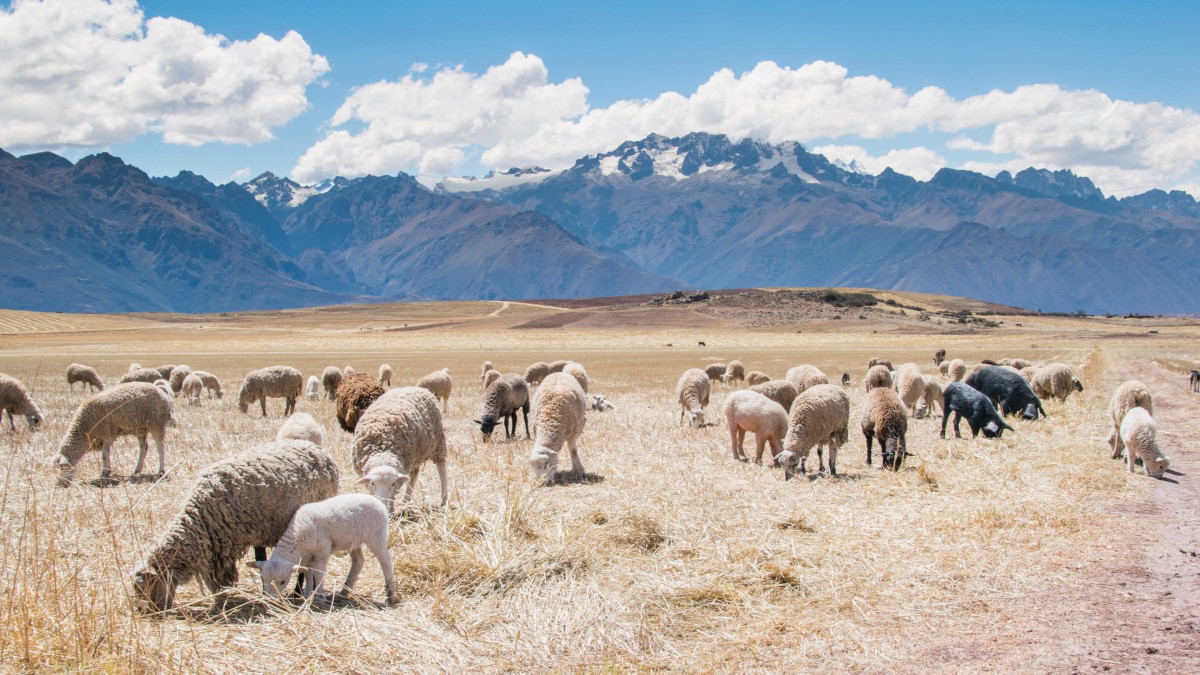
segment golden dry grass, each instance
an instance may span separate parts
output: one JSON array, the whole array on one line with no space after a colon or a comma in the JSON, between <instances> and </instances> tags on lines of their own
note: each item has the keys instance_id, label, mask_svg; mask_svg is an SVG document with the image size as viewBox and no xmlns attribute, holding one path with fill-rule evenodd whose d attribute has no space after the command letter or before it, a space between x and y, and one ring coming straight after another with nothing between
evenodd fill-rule
<instances>
[{"instance_id":1,"label":"golden dry grass","mask_svg":"<svg viewBox=\"0 0 1200 675\"><path fill-rule=\"evenodd\" d=\"M48 419L40 432L0 432L3 457L0 515L0 664L12 670L161 671L304 669L362 671L695 670L950 671L1026 663L1024 627L1043 599L1070 583L1078 562L1127 545L1111 508L1150 489L1144 476L1132 476L1105 458L1105 405L1123 358L1188 363L1195 327L1181 324L1153 340L1104 338L1109 334L1146 332L1128 324L1039 319L1039 328L970 335L914 335L880 323L815 334L792 327L749 332L718 325L690 328L690 317L642 327L504 330L554 310L514 304L494 317L501 303L457 303L180 319L131 317L130 324L39 334L35 317L20 317L31 330L0 330L0 370L29 384ZM418 485L417 506L393 522L391 540L402 604L382 609L382 579L370 555L353 604L330 609L269 606L261 601L256 577L244 573L237 589L243 608L220 615L194 582L180 588L180 609L158 619L139 616L129 604L126 576L174 514L196 473L213 461L275 436L283 402L271 401L268 420L239 414L234 404L241 375L253 368L285 362L312 374L331 364L373 373L382 361L393 365L397 387L447 365L456 379L446 424L451 452L451 507L436 510L437 473L427 466ZM939 418L912 421L907 444L916 457L898 474L867 467L857 416L864 365L871 355L918 363L929 373L937 346L964 360L1017 355L1080 365L1087 391L1063 404L1047 402L1048 421L1022 424L1000 441L937 439ZM733 358L778 377L791 365L812 362L836 380L844 369L854 376L850 441L839 457L840 476L785 482L778 470L732 462L720 407L729 388L716 386L709 412L720 425L695 431L680 427L672 388L682 369ZM64 369L72 360L93 365L112 383L129 364L185 363L218 374L229 394L198 408L178 405L179 428L168 436L168 480L95 487L99 457L85 459L77 487L56 488L49 462L83 394L67 392ZM540 488L528 468L529 441L483 443L472 421L479 397L479 365L486 357L504 372L521 372L532 360L575 359L587 366L593 390L610 396L618 410L590 415L580 448L589 479ZM349 435L338 430L331 403L302 400L298 406L326 425L326 446L342 468L342 491L354 491ZM123 439L113 455L116 474L131 470L136 443ZM334 558L330 588L336 588L349 564L345 556ZM415 332L389 328L422 321L440 325ZM986 633L987 649L967 649Z\"/></svg>"}]
</instances>

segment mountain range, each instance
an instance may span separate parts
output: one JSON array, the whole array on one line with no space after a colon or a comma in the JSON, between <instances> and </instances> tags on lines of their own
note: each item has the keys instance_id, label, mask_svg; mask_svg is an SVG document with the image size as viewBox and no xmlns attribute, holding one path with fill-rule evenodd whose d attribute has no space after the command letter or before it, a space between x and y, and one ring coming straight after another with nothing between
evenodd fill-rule
<instances>
[{"instance_id":1,"label":"mountain range","mask_svg":"<svg viewBox=\"0 0 1200 675\"><path fill-rule=\"evenodd\" d=\"M1107 198L1090 180L1067 171L1031 169L994 176L946 168L922 182L888 169L875 176L829 160L795 143L770 144L699 133L675 139L654 135L582 159L566 170L516 169L479 178L433 180L405 175L337 178L309 187L266 173L248 182L217 185L191 172L156 179L104 152L72 162L47 152L19 157L0 151L0 245L15 253L0 271L0 289L9 308L82 311L226 311L389 299L499 299L620 295L676 289L763 286L856 286L953 294L1048 311L1197 313L1200 273L1193 264L1200 235L1200 206L1188 193L1156 190L1123 199Z\"/></svg>"}]
</instances>

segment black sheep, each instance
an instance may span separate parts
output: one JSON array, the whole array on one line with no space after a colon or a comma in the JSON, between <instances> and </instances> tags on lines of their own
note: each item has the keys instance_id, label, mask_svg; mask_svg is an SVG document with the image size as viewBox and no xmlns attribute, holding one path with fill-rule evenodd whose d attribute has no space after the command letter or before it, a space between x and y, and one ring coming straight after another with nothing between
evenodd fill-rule
<instances>
[{"instance_id":1,"label":"black sheep","mask_svg":"<svg viewBox=\"0 0 1200 675\"><path fill-rule=\"evenodd\" d=\"M940 436L945 439L947 421L951 413L955 413L954 428L956 437L961 437L959 426L962 417L966 416L973 437L977 437L981 430L986 438L1000 437L1004 429L1013 429L1004 422L987 396L961 382L951 382L943 392L943 418Z\"/></svg>"},{"instance_id":2,"label":"black sheep","mask_svg":"<svg viewBox=\"0 0 1200 675\"><path fill-rule=\"evenodd\" d=\"M1046 415L1039 398L1035 394L1026 380L1020 373L1001 366L988 366L973 373L965 378L965 384L984 394L994 403L1005 416L1019 414L1026 419L1033 420Z\"/></svg>"}]
</instances>

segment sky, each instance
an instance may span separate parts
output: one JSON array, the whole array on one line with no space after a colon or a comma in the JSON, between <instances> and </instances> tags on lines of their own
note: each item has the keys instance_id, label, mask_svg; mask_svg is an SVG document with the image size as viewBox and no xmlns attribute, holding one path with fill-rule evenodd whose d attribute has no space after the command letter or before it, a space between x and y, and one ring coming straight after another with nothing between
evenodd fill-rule
<instances>
[{"instance_id":1,"label":"sky","mask_svg":"<svg viewBox=\"0 0 1200 675\"><path fill-rule=\"evenodd\" d=\"M673 136L703 130L770 142L799 141L808 148L876 174L888 166L923 180L944 166L994 173L1030 167L1070 170L1091 178L1105 193L1123 197L1158 187L1200 193L1200 50L1195 49L1200 3L1192 2L667 2L349 2L48 0L0 3L0 147L17 155L50 149L71 159L106 150L156 176L192 170L216 182L244 181L267 170L308 184L329 177L373 174L478 175L515 166L560 168L653 132Z\"/></svg>"}]
</instances>

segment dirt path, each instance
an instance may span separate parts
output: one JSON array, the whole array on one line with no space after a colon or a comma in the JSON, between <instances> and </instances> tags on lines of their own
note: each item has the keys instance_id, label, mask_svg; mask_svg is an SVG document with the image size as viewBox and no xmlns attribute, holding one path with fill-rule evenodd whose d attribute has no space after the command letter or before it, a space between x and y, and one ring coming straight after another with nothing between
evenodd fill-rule
<instances>
[{"instance_id":1,"label":"dirt path","mask_svg":"<svg viewBox=\"0 0 1200 675\"><path fill-rule=\"evenodd\" d=\"M509 308L510 304L508 301L504 301L501 307L487 315L489 317L496 317Z\"/></svg>"}]
</instances>

